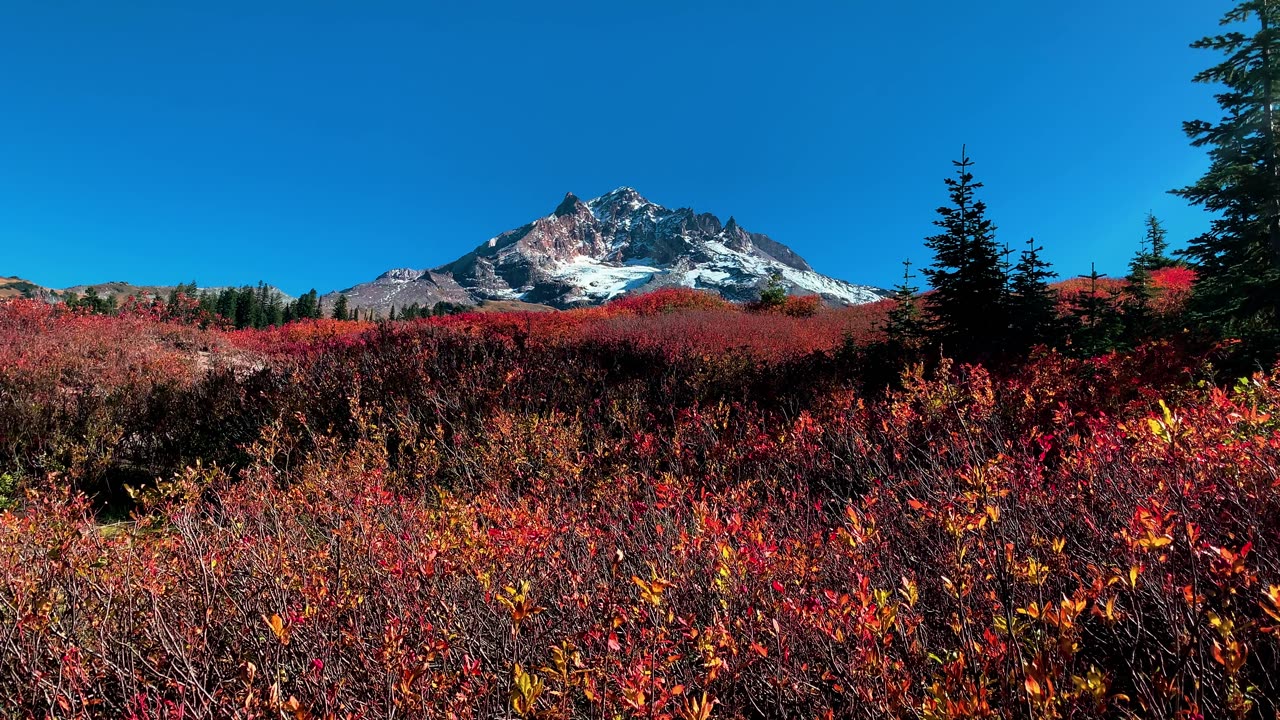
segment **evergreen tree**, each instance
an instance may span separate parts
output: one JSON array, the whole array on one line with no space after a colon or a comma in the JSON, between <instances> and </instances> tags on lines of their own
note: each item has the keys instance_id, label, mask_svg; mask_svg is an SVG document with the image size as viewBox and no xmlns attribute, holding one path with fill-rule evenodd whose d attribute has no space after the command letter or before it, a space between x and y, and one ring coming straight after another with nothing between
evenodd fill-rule
<instances>
[{"instance_id":1,"label":"evergreen tree","mask_svg":"<svg viewBox=\"0 0 1280 720\"><path fill-rule=\"evenodd\" d=\"M172 288L167 298L167 305L171 311L177 310L180 306L183 297L194 299L199 298L197 284L193 281L188 284L180 283Z\"/></svg>"},{"instance_id":2,"label":"evergreen tree","mask_svg":"<svg viewBox=\"0 0 1280 720\"><path fill-rule=\"evenodd\" d=\"M314 288L298 298L294 307L295 317L298 319L313 319L321 317L321 311L318 294Z\"/></svg>"},{"instance_id":3,"label":"evergreen tree","mask_svg":"<svg viewBox=\"0 0 1280 720\"><path fill-rule=\"evenodd\" d=\"M277 291L272 291L268 298L264 313L267 326L279 326L284 324L284 303L281 294Z\"/></svg>"},{"instance_id":4,"label":"evergreen tree","mask_svg":"<svg viewBox=\"0 0 1280 720\"><path fill-rule=\"evenodd\" d=\"M911 262L907 259L904 263L904 274L902 283L895 288L893 308L889 311L884 329L890 343L898 353L908 353L918 348L924 335L924 330L922 316L917 295L919 288L910 284L915 276L910 273Z\"/></svg>"},{"instance_id":5,"label":"evergreen tree","mask_svg":"<svg viewBox=\"0 0 1280 720\"><path fill-rule=\"evenodd\" d=\"M1255 352L1270 354L1280 347L1280 334L1277 330L1277 305L1280 300L1280 132L1275 111L1280 87L1280 3L1276 0L1250 0L1239 3L1225 15L1221 25L1252 24L1252 34L1236 31L1205 37L1191 46L1225 54L1224 61L1196 75L1195 81L1225 86L1215 97L1225 116L1216 123L1198 120L1183 124L1195 147L1209 147L1210 168L1196 183L1174 192L1216 214L1209 232L1193 240L1183 254L1192 260L1198 273L1191 304L1192 313L1210 329L1223 336L1239 336L1253 342Z\"/></svg>"},{"instance_id":6,"label":"evergreen tree","mask_svg":"<svg viewBox=\"0 0 1280 720\"><path fill-rule=\"evenodd\" d=\"M213 316L217 315L217 295L211 292L205 291L200 293L199 298L199 306L202 313L208 316Z\"/></svg>"},{"instance_id":7,"label":"evergreen tree","mask_svg":"<svg viewBox=\"0 0 1280 720\"><path fill-rule=\"evenodd\" d=\"M1027 248L1021 252L1011 278L1010 315L1014 340L1026 349L1039 345L1054 346L1062 340L1062 325L1058 311L1058 295L1050 286L1050 281L1059 276L1041 256L1043 248L1036 245L1035 238L1030 238L1027 243Z\"/></svg>"},{"instance_id":8,"label":"evergreen tree","mask_svg":"<svg viewBox=\"0 0 1280 720\"><path fill-rule=\"evenodd\" d=\"M1076 354L1085 357L1093 357L1110 352L1119 346L1124 330L1123 319L1117 308L1116 294L1103 292L1098 281L1104 277L1091 264L1090 282L1087 291L1077 292L1071 301L1072 344Z\"/></svg>"},{"instance_id":9,"label":"evergreen tree","mask_svg":"<svg viewBox=\"0 0 1280 720\"><path fill-rule=\"evenodd\" d=\"M1151 271L1158 262L1158 255L1150 249L1153 245L1152 227L1149 223L1147 233L1142 240L1139 249L1130 263L1130 272L1126 277L1124 318L1127 336L1132 343L1154 334L1154 312L1152 305L1155 293ZM1149 215L1149 222L1154 218Z\"/></svg>"},{"instance_id":10,"label":"evergreen tree","mask_svg":"<svg viewBox=\"0 0 1280 720\"><path fill-rule=\"evenodd\" d=\"M928 307L932 334L942 343L945 351L958 357L968 358L1000 352L1005 346L1009 330L1007 274L1002 269L1001 250L994 240L996 226L986 217L986 204L975 198L975 192L984 186L975 181L971 169L973 163L962 149L961 160L953 161L957 177L945 179L952 205L938 208L939 219L933 222L942 232L927 239L926 244L934 253L933 266L924 271L935 291L929 300Z\"/></svg>"},{"instance_id":11,"label":"evergreen tree","mask_svg":"<svg viewBox=\"0 0 1280 720\"><path fill-rule=\"evenodd\" d=\"M1148 270L1156 270L1171 267L1178 265L1178 261L1169 256L1168 252L1167 231L1160 220L1152 213L1148 212L1145 222L1146 228L1144 239L1144 244L1146 248L1145 264Z\"/></svg>"},{"instance_id":12,"label":"evergreen tree","mask_svg":"<svg viewBox=\"0 0 1280 720\"><path fill-rule=\"evenodd\" d=\"M236 314L234 318L235 326L240 329L252 327L256 327L255 323L256 295L254 288L250 286L243 286L237 292Z\"/></svg>"},{"instance_id":13,"label":"evergreen tree","mask_svg":"<svg viewBox=\"0 0 1280 720\"><path fill-rule=\"evenodd\" d=\"M331 317L336 320L349 320L350 316L348 306L348 300L346 294L340 294L334 305Z\"/></svg>"},{"instance_id":14,"label":"evergreen tree","mask_svg":"<svg viewBox=\"0 0 1280 720\"><path fill-rule=\"evenodd\" d=\"M237 314L238 293L234 289L228 288L220 291L216 304L216 310L217 314L234 325Z\"/></svg>"},{"instance_id":15,"label":"evergreen tree","mask_svg":"<svg viewBox=\"0 0 1280 720\"><path fill-rule=\"evenodd\" d=\"M264 328L270 324L269 311L272 296L276 293L264 282L260 280L255 291L253 304L250 319L252 326L256 328Z\"/></svg>"},{"instance_id":16,"label":"evergreen tree","mask_svg":"<svg viewBox=\"0 0 1280 720\"><path fill-rule=\"evenodd\" d=\"M458 314L466 311L466 306L445 301L438 301L431 309L423 308L421 313L421 317L440 316L445 316Z\"/></svg>"},{"instance_id":17,"label":"evergreen tree","mask_svg":"<svg viewBox=\"0 0 1280 720\"><path fill-rule=\"evenodd\" d=\"M770 275L765 288L761 291L758 303L759 309L768 310L780 308L786 304L787 291L782 274L775 269Z\"/></svg>"},{"instance_id":18,"label":"evergreen tree","mask_svg":"<svg viewBox=\"0 0 1280 720\"><path fill-rule=\"evenodd\" d=\"M84 296L77 302L77 307L83 308L92 313L99 314L102 312L103 300L99 295L96 287L91 286L86 289Z\"/></svg>"},{"instance_id":19,"label":"evergreen tree","mask_svg":"<svg viewBox=\"0 0 1280 720\"><path fill-rule=\"evenodd\" d=\"M163 306L169 318L182 320L188 322L195 321L199 316L199 302L200 296L196 282L187 283L180 283L171 289L166 300L162 303L158 297L153 300L153 306Z\"/></svg>"}]
</instances>

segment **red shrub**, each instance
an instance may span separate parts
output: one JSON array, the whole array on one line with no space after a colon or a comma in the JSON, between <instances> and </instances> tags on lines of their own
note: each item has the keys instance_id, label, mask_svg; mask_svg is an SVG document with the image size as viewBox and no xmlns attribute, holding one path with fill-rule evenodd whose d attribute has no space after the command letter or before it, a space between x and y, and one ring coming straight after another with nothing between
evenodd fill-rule
<instances>
[{"instance_id":1,"label":"red shrub","mask_svg":"<svg viewBox=\"0 0 1280 720\"><path fill-rule=\"evenodd\" d=\"M672 287L636 295L630 295L609 303L604 307L608 315L634 314L639 315L652 315L685 310L729 310L735 307L716 294L687 288Z\"/></svg>"},{"instance_id":2,"label":"red shrub","mask_svg":"<svg viewBox=\"0 0 1280 720\"><path fill-rule=\"evenodd\" d=\"M0 309L0 409L35 422L67 396L110 397L92 410L117 423L136 400L161 404L175 388L231 382L260 414L227 414L227 433L261 419L234 470L197 461L148 488L130 521L103 526L87 499L55 483L0 515L0 688L16 717L635 717L691 719L781 717L1272 717L1280 707L1271 676L1280 652L1280 385L1267 373L1225 388L1202 382L1203 365L1164 344L1086 361L1046 353L1015 373L944 363L905 371L895 390L867 398L851 379L818 372L847 333L869 333L877 309L823 310L810 317L700 309L652 313L600 311L453 318L371 327L316 322L270 331L212 333L131 318L90 318L20 303ZM687 373L715 374L745 384L774 373L807 390L767 396L676 392ZM200 352L212 368L247 348L271 357L253 372L201 373ZM47 427L71 437L78 413L53 414ZM174 434L169 424L151 437L132 427L132 443Z\"/></svg>"},{"instance_id":3,"label":"red shrub","mask_svg":"<svg viewBox=\"0 0 1280 720\"><path fill-rule=\"evenodd\" d=\"M782 311L784 314L795 317L811 317L818 314L823 305L822 299L816 295L808 295L806 296L788 296L783 306Z\"/></svg>"}]
</instances>

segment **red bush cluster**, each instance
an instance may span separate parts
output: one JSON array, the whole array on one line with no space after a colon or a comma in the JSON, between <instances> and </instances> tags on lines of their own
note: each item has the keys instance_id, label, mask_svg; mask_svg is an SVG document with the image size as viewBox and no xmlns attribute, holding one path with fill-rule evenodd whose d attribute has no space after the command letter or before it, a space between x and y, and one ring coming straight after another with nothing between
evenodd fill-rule
<instances>
[{"instance_id":1,"label":"red bush cluster","mask_svg":"<svg viewBox=\"0 0 1280 720\"><path fill-rule=\"evenodd\" d=\"M118 391L103 408L145 397L148 409L205 407L208 425L173 422L148 440L187 446L124 522L105 523L97 506L65 481L44 477L0 522L0 693L18 716L139 718L634 717L704 720L714 717L1272 717L1280 708L1273 672L1280 656L1280 388L1267 374L1225 388L1202 382L1202 364L1163 344L1089 361L1044 354L1013 373L950 365L905 371L893 390L869 393L842 347L843 335L869 332L866 310L793 317L658 302L571 313L447 318L373 328L320 321L271 331L200 331L134 319L78 318L20 303L0 308L0 411L53 408L66 394ZM9 433L3 462L28 469L40 454ZM49 422L73 445L83 428L66 415ZM10 433L28 416L0 414L0 432Z\"/></svg>"},{"instance_id":2,"label":"red bush cluster","mask_svg":"<svg viewBox=\"0 0 1280 720\"><path fill-rule=\"evenodd\" d=\"M1194 269L1182 266L1172 266L1151 271L1152 309L1160 314L1173 314L1183 309L1190 296L1196 274ZM1113 299L1116 304L1126 301L1125 293L1128 283L1124 278L1100 277L1095 282L1086 276L1071 278L1055 284L1060 300L1060 310L1065 313L1069 312L1073 301L1080 295L1094 292L1096 296Z\"/></svg>"},{"instance_id":3,"label":"red bush cluster","mask_svg":"<svg viewBox=\"0 0 1280 720\"><path fill-rule=\"evenodd\" d=\"M24 467L0 465L0 474L23 471L68 473L78 478L97 478L115 463L121 451L151 445L155 409L170 394L192 386L203 369L209 367L219 345L219 338L190 326L157 322L135 315L108 317L72 311L36 300L11 300L0 305L0 464L25 459Z\"/></svg>"}]
</instances>

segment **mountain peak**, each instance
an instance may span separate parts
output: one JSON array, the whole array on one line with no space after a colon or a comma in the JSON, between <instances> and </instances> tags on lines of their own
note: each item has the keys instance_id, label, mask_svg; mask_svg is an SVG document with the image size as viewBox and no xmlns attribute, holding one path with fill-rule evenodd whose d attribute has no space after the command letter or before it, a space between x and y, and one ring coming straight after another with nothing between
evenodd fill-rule
<instances>
[{"instance_id":1,"label":"mountain peak","mask_svg":"<svg viewBox=\"0 0 1280 720\"><path fill-rule=\"evenodd\" d=\"M733 216L725 226L713 215L688 208L670 209L647 200L633 187L623 186L585 202L570 191L551 215L498 235L457 260L428 272L403 270L390 272L378 281L355 288L347 294L353 306L379 308L445 301L462 304L515 300L563 308L598 304L621 296L674 286L709 290L736 301L754 300L771 275L782 274L788 293L821 295L829 304L850 305L877 301L885 292L820 275L785 245L743 228Z\"/></svg>"},{"instance_id":2,"label":"mountain peak","mask_svg":"<svg viewBox=\"0 0 1280 720\"><path fill-rule=\"evenodd\" d=\"M557 217L573 214L577 211L580 205L584 205L580 199L572 192L567 192L563 200L553 213Z\"/></svg>"},{"instance_id":3,"label":"mountain peak","mask_svg":"<svg viewBox=\"0 0 1280 720\"><path fill-rule=\"evenodd\" d=\"M409 282L420 279L425 273L425 271L408 268L395 268L383 273L375 280L380 280L398 282Z\"/></svg>"},{"instance_id":4,"label":"mountain peak","mask_svg":"<svg viewBox=\"0 0 1280 720\"><path fill-rule=\"evenodd\" d=\"M634 188L627 186L622 186L594 199L589 203L592 207L618 205L628 205L637 207L651 203L646 199Z\"/></svg>"}]
</instances>

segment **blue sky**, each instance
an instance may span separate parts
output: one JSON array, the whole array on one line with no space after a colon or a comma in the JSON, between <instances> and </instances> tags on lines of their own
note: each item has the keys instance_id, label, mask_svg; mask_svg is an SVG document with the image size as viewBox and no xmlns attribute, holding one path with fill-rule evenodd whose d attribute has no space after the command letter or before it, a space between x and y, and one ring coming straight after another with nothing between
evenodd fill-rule
<instances>
[{"instance_id":1,"label":"blue sky","mask_svg":"<svg viewBox=\"0 0 1280 720\"><path fill-rule=\"evenodd\" d=\"M248 2L0 0L0 275L16 274L50 286L95 282L237 284L268 280L291 292L345 288L393 267L430 267L453 259L497 233L552 211L567 190L586 198L629 184L655 202L716 213L792 246L819 270L851 281L890 286L899 280L902 258L928 262L924 245L952 160L967 142L1001 239L1016 246L1034 234L1062 274L1123 273L1149 208L1165 219L1176 245L1207 228L1208 217L1164 191L1191 182L1208 163L1180 132L1185 118L1217 118L1210 88L1189 82L1214 56L1186 46L1215 27L1226 0L1017 1L669 2Z\"/></svg>"}]
</instances>

